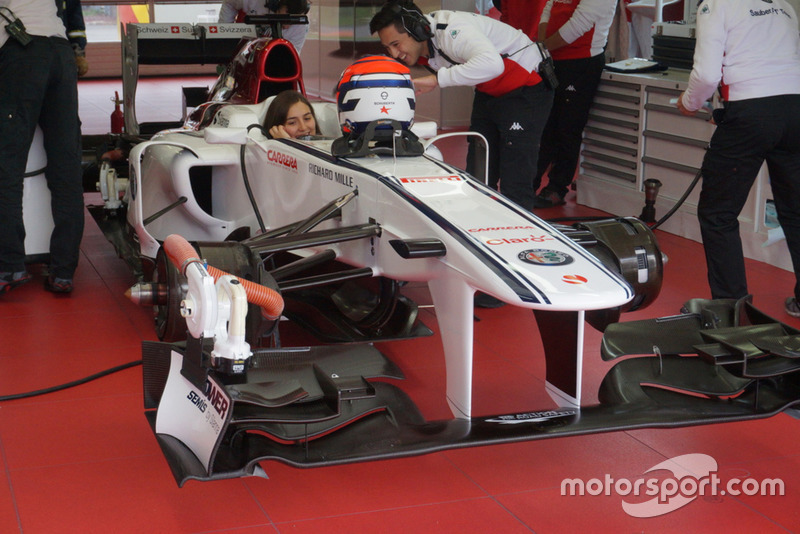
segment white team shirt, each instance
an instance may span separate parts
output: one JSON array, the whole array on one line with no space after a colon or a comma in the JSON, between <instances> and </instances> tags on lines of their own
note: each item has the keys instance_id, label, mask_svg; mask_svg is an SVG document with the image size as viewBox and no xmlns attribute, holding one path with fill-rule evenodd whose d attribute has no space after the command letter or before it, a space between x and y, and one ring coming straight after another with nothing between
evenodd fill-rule
<instances>
[{"instance_id":1,"label":"white team shirt","mask_svg":"<svg viewBox=\"0 0 800 534\"><path fill-rule=\"evenodd\" d=\"M247 15L264 15L273 13L266 6L266 0L225 0L220 9L218 21L227 23L234 22L239 11L243 11ZM295 25L284 26L282 30L283 38L291 42L299 55L306 39L309 28L308 24L293 24Z\"/></svg>"},{"instance_id":2,"label":"white team shirt","mask_svg":"<svg viewBox=\"0 0 800 534\"><path fill-rule=\"evenodd\" d=\"M560 12L562 17L569 13L569 18L559 27L557 31L563 40L570 45L578 41L575 45L552 51L553 59L562 59L558 57L566 53L568 59L593 57L603 52L608 39L609 30L614 18L617 4L615 0L549 0L544 7L540 20L540 24L549 23L554 6L557 1L556 13ZM591 39L580 40L587 32L591 32Z\"/></svg>"},{"instance_id":3,"label":"white team shirt","mask_svg":"<svg viewBox=\"0 0 800 534\"><path fill-rule=\"evenodd\" d=\"M457 64L453 64L437 52L434 56L428 59L428 65L437 72L438 85L442 87L459 86L473 86L493 80L504 73L505 67L501 54L509 54L509 58L528 72L536 72L542 59L537 47L522 31L488 17L478 15L473 13L441 10L426 15L434 34L432 41L435 48L445 54Z\"/></svg>"},{"instance_id":4,"label":"white team shirt","mask_svg":"<svg viewBox=\"0 0 800 534\"><path fill-rule=\"evenodd\" d=\"M66 32L62 21L57 15L56 3L52 0L0 0L0 11L7 17L13 20L12 16L5 8L11 10L15 16L22 21L29 35L43 36L47 37L56 36L66 38ZM9 23L4 18L0 18L0 47L10 38L4 27Z\"/></svg>"},{"instance_id":5,"label":"white team shirt","mask_svg":"<svg viewBox=\"0 0 800 534\"><path fill-rule=\"evenodd\" d=\"M682 104L690 111L697 111L717 88L720 81L726 86L727 100L733 101L787 94L800 94L800 38L796 14L790 3L785 0L705 0L698 6L697 17L696 46L693 66L688 87L684 94Z\"/></svg>"}]
</instances>

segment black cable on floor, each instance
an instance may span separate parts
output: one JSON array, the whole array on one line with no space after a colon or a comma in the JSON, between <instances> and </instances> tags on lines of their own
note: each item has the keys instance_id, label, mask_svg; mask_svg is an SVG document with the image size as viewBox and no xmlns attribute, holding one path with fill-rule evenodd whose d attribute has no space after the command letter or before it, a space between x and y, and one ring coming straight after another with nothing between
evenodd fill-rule
<instances>
[{"instance_id":1,"label":"black cable on floor","mask_svg":"<svg viewBox=\"0 0 800 534\"><path fill-rule=\"evenodd\" d=\"M77 386L108 375L129 368L137 366L142 364L142 360L137 360L111 368L106 370L72 382L40 390L4 396L0 396L0 401L5 401L32 397L54 392Z\"/></svg>"},{"instance_id":2,"label":"black cable on floor","mask_svg":"<svg viewBox=\"0 0 800 534\"><path fill-rule=\"evenodd\" d=\"M654 230L667 220L678 210L688 197L702 176L702 169L699 169L687 188L679 199L671 209L660 219L657 222L650 226L651 230Z\"/></svg>"}]
</instances>

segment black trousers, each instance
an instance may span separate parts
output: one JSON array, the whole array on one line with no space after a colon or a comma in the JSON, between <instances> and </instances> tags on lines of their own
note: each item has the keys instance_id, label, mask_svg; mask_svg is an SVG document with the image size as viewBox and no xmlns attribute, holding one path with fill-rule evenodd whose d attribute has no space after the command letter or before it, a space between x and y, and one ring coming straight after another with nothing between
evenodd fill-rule
<instances>
[{"instance_id":1,"label":"black trousers","mask_svg":"<svg viewBox=\"0 0 800 534\"><path fill-rule=\"evenodd\" d=\"M533 185L533 179L537 164L538 151L543 129L552 105L553 91L546 87L543 82L533 86L523 87L501 96L496 97L477 91L474 97L470 129L480 133L487 138L489 149L489 186L496 189L499 182L499 189L502 194L525 209L532 210L535 196ZM473 142L469 146L467 171L474 175L476 174Z\"/></svg>"},{"instance_id":2,"label":"black trousers","mask_svg":"<svg viewBox=\"0 0 800 534\"><path fill-rule=\"evenodd\" d=\"M29 46L23 47L11 39L0 49L0 271L24 271L24 247L25 231L22 215L24 176L28 154L37 124L42 129L47 160L45 175L51 195L51 208L55 225L50 242L50 273L59 278L71 278L77 266L84 221L80 123L78 115L77 74L73 50L66 39L58 38L34 37Z\"/></svg>"},{"instance_id":3,"label":"black trousers","mask_svg":"<svg viewBox=\"0 0 800 534\"><path fill-rule=\"evenodd\" d=\"M554 103L543 134L538 159L538 166L533 187L538 190L543 176L550 166L548 189L564 197L574 178L580 155L584 128L588 120L589 112L597 90L605 63L604 53L590 58L554 61L555 71L559 81L559 85L555 92Z\"/></svg>"},{"instance_id":4,"label":"black trousers","mask_svg":"<svg viewBox=\"0 0 800 534\"><path fill-rule=\"evenodd\" d=\"M698 216L705 252L712 298L740 298L748 294L744 260L738 218L761 166L766 161L778 218L786 237L797 281L793 293L800 299L800 95L783 95L779 96L728 102L723 114L715 114L717 125L702 165L703 182L698 205Z\"/></svg>"}]
</instances>

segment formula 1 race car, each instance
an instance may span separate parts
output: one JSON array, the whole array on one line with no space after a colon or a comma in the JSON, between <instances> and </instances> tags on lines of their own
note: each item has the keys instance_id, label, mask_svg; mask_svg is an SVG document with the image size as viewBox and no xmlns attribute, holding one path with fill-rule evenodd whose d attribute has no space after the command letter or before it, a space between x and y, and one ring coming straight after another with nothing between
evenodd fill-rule
<instances>
[{"instance_id":1,"label":"formula 1 race car","mask_svg":"<svg viewBox=\"0 0 800 534\"><path fill-rule=\"evenodd\" d=\"M423 140L412 131L414 90L408 72L353 70L339 88L338 103L312 103L322 135L304 139L269 139L260 126L272 101L216 106L204 127L164 132L134 147L130 155L130 183L124 199L133 250L142 262L143 282L130 290L134 299L154 307L161 342L143 343L145 410L177 482L264 474L259 461L272 458L302 467L420 454L442 449L649 426L672 426L769 416L797 402L800 386L797 376L798 331L765 317L747 302L691 304L684 315L669 320L614 324L622 312L644 308L659 294L664 260L651 230L636 218L612 218L566 226L551 225L436 156L435 137ZM559 408L489 417L472 417L473 303L477 291L511 305L533 310L543 340L547 391ZM430 334L401 288L408 282L426 282L434 304L446 365L446 398L454 418L427 422L399 386L372 378L403 379L402 371L368 342ZM659 354L620 361L602 382L599 406L582 406L581 397L584 322L605 330L603 356L610 359L629 354ZM350 344L315 347L264 347L283 315L327 340Z\"/></svg>"}]
</instances>

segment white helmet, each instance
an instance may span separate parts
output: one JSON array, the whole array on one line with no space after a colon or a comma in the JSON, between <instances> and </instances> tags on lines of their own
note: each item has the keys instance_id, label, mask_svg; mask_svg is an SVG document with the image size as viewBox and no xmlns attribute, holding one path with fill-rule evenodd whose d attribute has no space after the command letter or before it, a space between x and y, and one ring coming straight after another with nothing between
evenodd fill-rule
<instances>
[{"instance_id":1,"label":"white helmet","mask_svg":"<svg viewBox=\"0 0 800 534\"><path fill-rule=\"evenodd\" d=\"M408 67L397 61L386 56L373 55L359 59L343 72L337 87L337 102L340 124L344 133L356 136L362 134L369 123L382 119L391 119L399 122L404 130L408 130L413 123L415 110L415 92Z\"/></svg>"}]
</instances>

